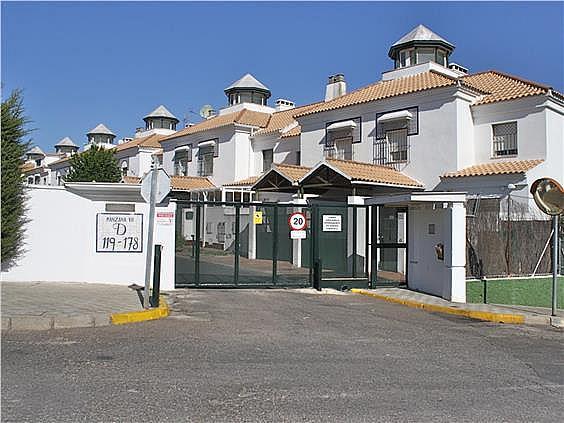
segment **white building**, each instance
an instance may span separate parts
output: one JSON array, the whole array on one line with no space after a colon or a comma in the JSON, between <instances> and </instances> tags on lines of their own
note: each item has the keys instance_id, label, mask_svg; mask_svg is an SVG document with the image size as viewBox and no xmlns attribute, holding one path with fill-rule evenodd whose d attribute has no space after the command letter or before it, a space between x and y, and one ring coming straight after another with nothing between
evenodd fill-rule
<instances>
[{"instance_id":1,"label":"white building","mask_svg":"<svg viewBox=\"0 0 564 423\"><path fill-rule=\"evenodd\" d=\"M44 185L57 185L57 182L52 172L51 165L54 163L71 156L77 152L79 148L69 137L65 137L55 144L55 153L45 153L38 147L32 148L26 155L26 159L22 167L22 171L27 184Z\"/></svg>"},{"instance_id":2,"label":"white building","mask_svg":"<svg viewBox=\"0 0 564 423\"><path fill-rule=\"evenodd\" d=\"M224 89L228 105L203 121L176 131L178 119L162 105L144 118L145 125L132 140L114 146L114 134L102 124L88 133L89 142L114 148L126 182L137 183L150 166L151 157L162 150L162 166L172 177L172 197L212 202L289 201L304 205L304 197L318 204L337 203L375 206L359 215L368 223L355 242L363 248L361 261L375 267L380 278L404 278L411 274L410 287L458 301L465 301L466 217L478 210L481 200L496 199L498 216L512 216L502 207L509 196L518 202L528 217L537 213L528 193L530 183L542 176L564 182L564 95L547 86L494 70L470 74L466 68L451 61L455 46L421 24L392 45L388 53L394 67L372 84L348 93L344 74L330 75L323 100L297 107L290 100L278 99L273 107L267 105L272 91L249 73ZM204 207L201 218L204 243L227 248L234 223L230 208ZM181 208L183 236L188 240L194 233L193 210ZM54 173L63 170L65 159L49 165ZM301 247L294 249L292 263L299 267ZM344 251L348 254L350 243L345 239ZM243 207L240 215L249 214L249 208Z\"/></svg>"},{"instance_id":3,"label":"white building","mask_svg":"<svg viewBox=\"0 0 564 423\"><path fill-rule=\"evenodd\" d=\"M139 128L136 132L135 137L124 142L120 142L114 149L116 159L124 177L132 177L140 178L150 170L153 156L157 156L162 161L162 152L160 141L166 137L176 132L176 127L179 121L165 106L161 105L143 118L145 124L145 128Z\"/></svg>"}]
</instances>

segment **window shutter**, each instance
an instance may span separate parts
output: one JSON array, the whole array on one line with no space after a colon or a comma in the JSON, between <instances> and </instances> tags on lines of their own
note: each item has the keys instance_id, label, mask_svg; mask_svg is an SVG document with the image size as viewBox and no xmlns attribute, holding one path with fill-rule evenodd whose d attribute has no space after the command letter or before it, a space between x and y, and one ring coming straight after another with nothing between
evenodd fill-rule
<instances>
[{"instance_id":1,"label":"window shutter","mask_svg":"<svg viewBox=\"0 0 564 423\"><path fill-rule=\"evenodd\" d=\"M219 155L219 139L217 138L213 141L215 141L214 152L214 157L218 157Z\"/></svg>"},{"instance_id":2,"label":"window shutter","mask_svg":"<svg viewBox=\"0 0 564 423\"><path fill-rule=\"evenodd\" d=\"M325 141L326 147L330 147L334 145L334 140L342 138L352 137L352 143L362 143L361 116L356 118L348 119L326 123L326 128L332 124L338 123L339 122L352 121L357 125L353 128L344 128L339 130L329 131L326 129L326 134Z\"/></svg>"},{"instance_id":3,"label":"window shutter","mask_svg":"<svg viewBox=\"0 0 564 423\"><path fill-rule=\"evenodd\" d=\"M418 107L417 106L409 108L398 110L381 112L376 114L376 139L386 139L386 131L396 130L401 129L407 129L408 131L407 135L414 135L418 134ZM382 123L378 123L378 118L386 114L402 110L406 110L412 114L412 118L410 119L400 120Z\"/></svg>"}]
</instances>

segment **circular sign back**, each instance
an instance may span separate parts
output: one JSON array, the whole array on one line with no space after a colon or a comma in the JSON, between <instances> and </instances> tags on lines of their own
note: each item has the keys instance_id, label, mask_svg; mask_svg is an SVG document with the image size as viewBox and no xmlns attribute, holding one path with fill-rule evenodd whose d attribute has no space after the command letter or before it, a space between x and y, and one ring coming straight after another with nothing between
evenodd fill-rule
<instances>
[{"instance_id":1,"label":"circular sign back","mask_svg":"<svg viewBox=\"0 0 564 423\"><path fill-rule=\"evenodd\" d=\"M288 220L288 223L291 230L302 230L306 228L306 218L303 212L295 212L290 215L290 216Z\"/></svg>"}]
</instances>

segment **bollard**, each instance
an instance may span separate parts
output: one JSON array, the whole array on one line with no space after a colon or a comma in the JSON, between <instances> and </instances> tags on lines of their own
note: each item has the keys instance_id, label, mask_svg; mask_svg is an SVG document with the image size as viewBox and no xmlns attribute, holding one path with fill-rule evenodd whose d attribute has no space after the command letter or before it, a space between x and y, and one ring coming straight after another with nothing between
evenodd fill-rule
<instances>
[{"instance_id":1,"label":"bollard","mask_svg":"<svg viewBox=\"0 0 564 423\"><path fill-rule=\"evenodd\" d=\"M150 302L152 307L159 307L160 284L161 264L161 255L162 245L155 245L154 265L153 282L153 288Z\"/></svg>"},{"instance_id":2,"label":"bollard","mask_svg":"<svg viewBox=\"0 0 564 423\"><path fill-rule=\"evenodd\" d=\"M313 278L313 288L317 290L317 291L321 291L321 261L322 260L318 259L314 261Z\"/></svg>"}]
</instances>

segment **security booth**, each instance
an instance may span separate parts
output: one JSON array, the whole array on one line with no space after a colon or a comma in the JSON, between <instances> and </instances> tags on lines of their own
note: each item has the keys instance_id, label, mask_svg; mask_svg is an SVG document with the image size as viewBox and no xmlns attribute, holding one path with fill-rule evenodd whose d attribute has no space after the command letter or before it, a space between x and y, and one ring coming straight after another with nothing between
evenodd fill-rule
<instances>
[{"instance_id":1,"label":"security booth","mask_svg":"<svg viewBox=\"0 0 564 423\"><path fill-rule=\"evenodd\" d=\"M426 191L375 197L366 200L366 204L372 206L378 223L372 233L375 240L373 245L372 268L375 279L385 278L396 269L396 273L401 274L400 270L404 267L407 285L410 289L436 295L454 302L466 302L466 194L457 192L438 192ZM403 227L406 234L405 242L398 242ZM398 239L395 243L393 237L396 228ZM388 220L394 224L384 224ZM396 249L395 254L389 251Z\"/></svg>"}]
</instances>

